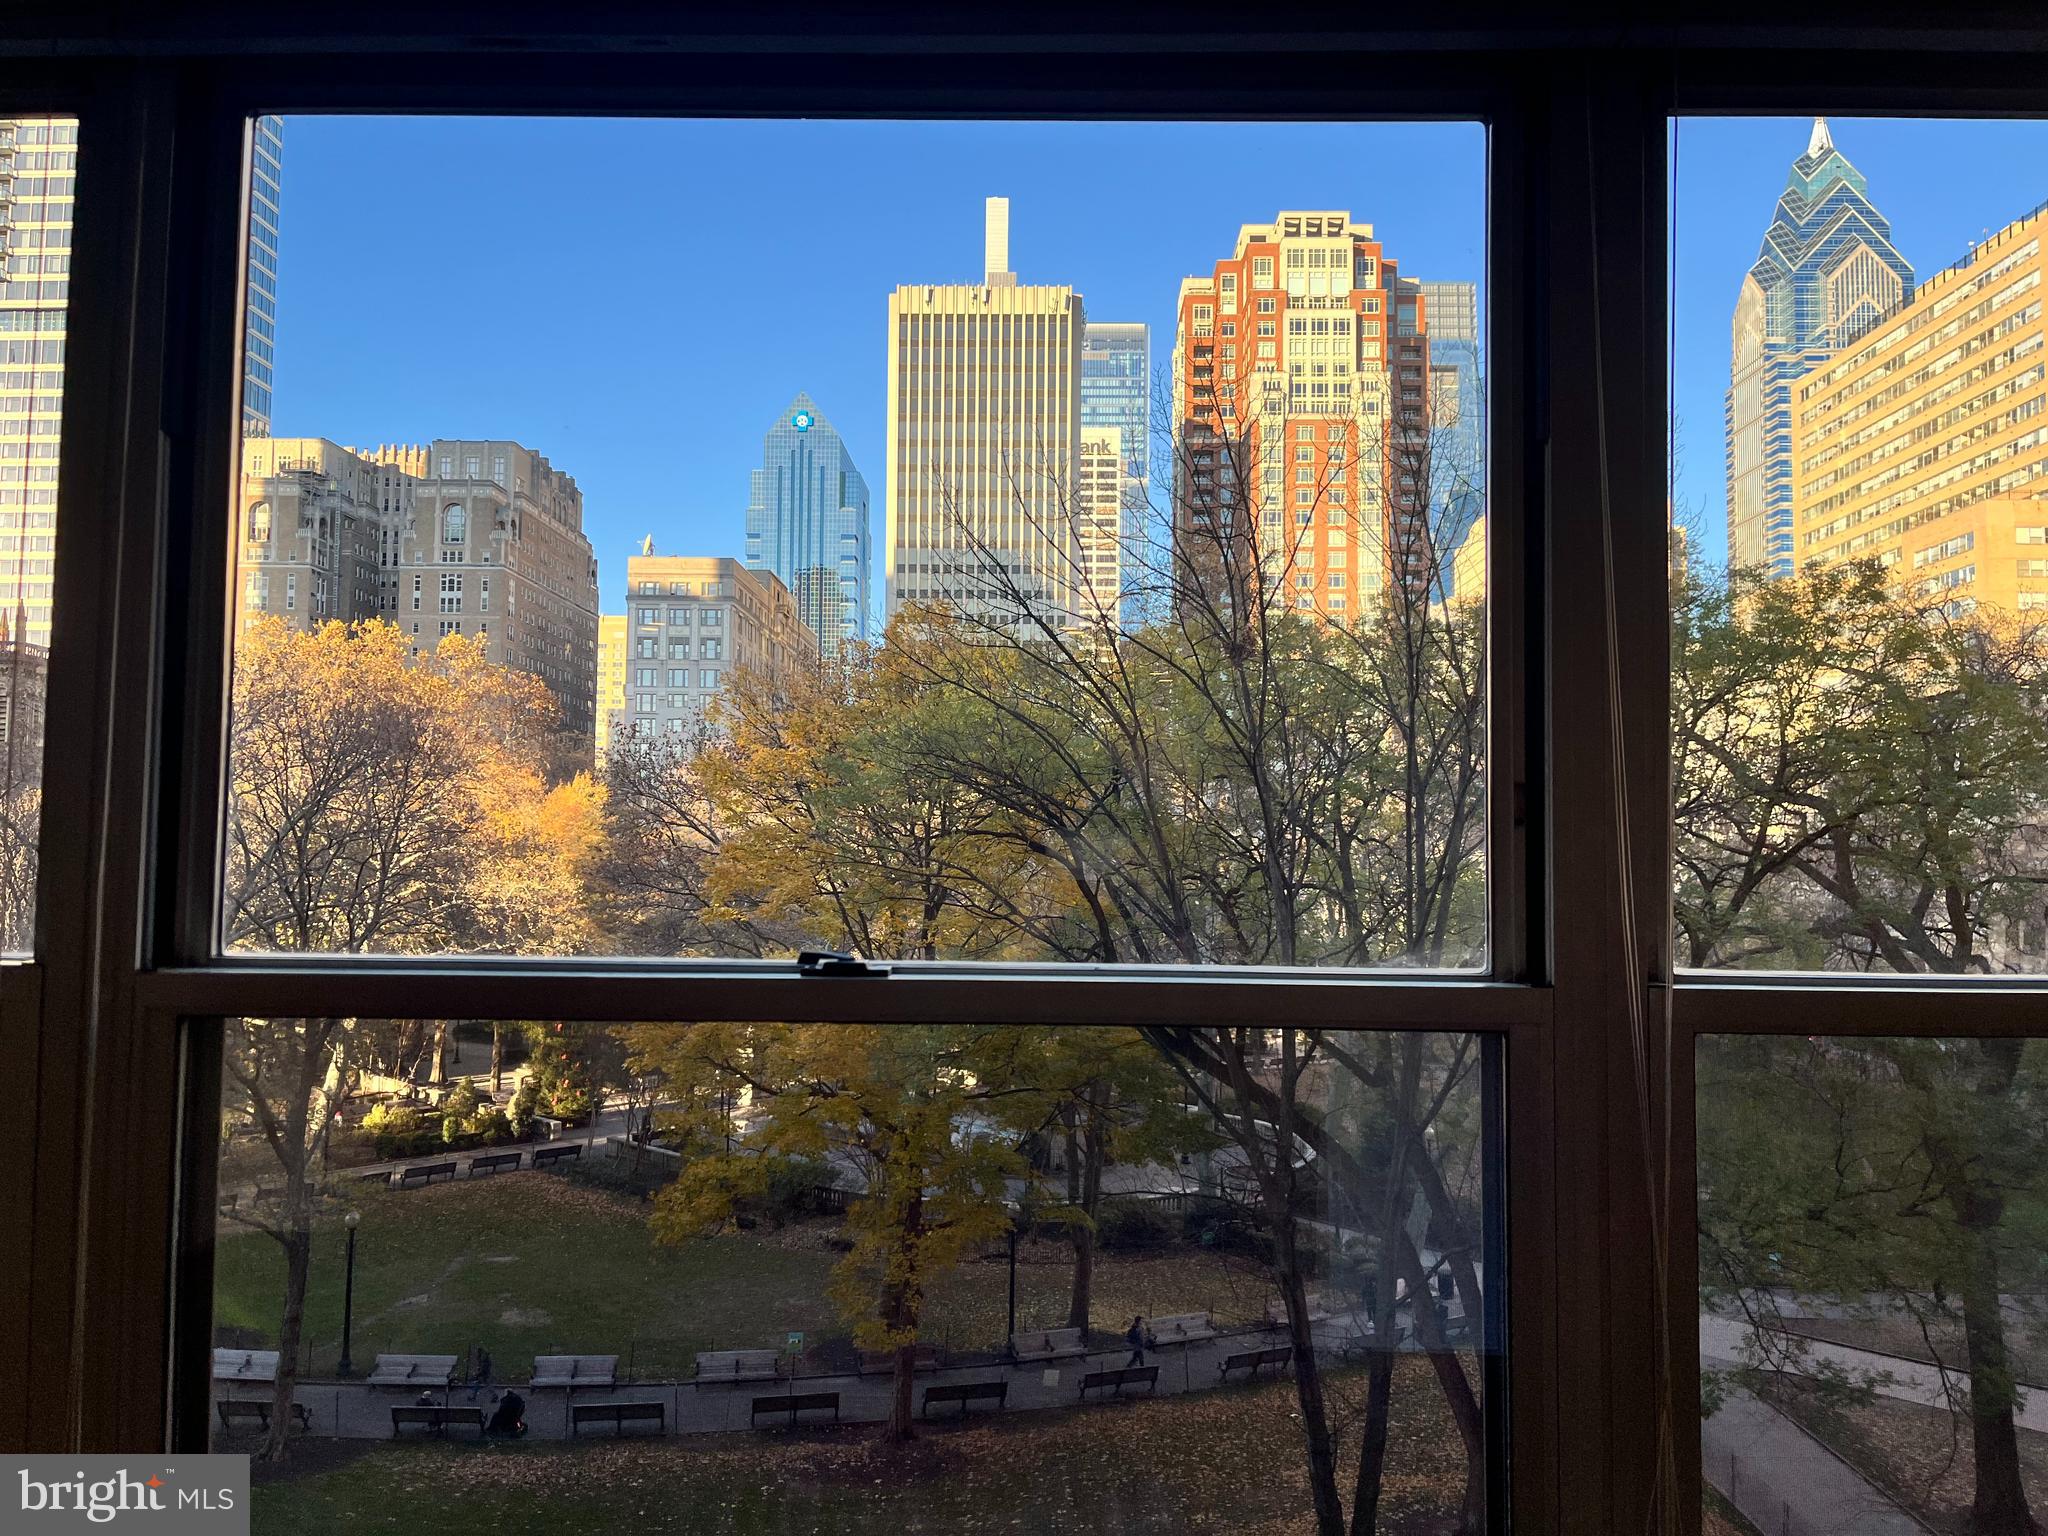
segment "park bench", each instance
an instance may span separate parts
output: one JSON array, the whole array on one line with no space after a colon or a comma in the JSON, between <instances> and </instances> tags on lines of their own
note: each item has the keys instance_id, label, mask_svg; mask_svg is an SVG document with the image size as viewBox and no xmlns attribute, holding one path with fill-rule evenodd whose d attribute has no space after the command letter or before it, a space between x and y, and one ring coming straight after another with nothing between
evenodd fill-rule
<instances>
[{"instance_id":1,"label":"park bench","mask_svg":"<svg viewBox=\"0 0 2048 1536\"><path fill-rule=\"evenodd\" d=\"M1151 1319L1148 1325L1150 1343L1156 1346L1186 1344L1214 1339L1217 1335L1209 1312L1162 1316Z\"/></svg>"},{"instance_id":2,"label":"park bench","mask_svg":"<svg viewBox=\"0 0 2048 1536\"><path fill-rule=\"evenodd\" d=\"M752 1399L750 1424L755 1423L762 1414L787 1413L791 1428L795 1425L799 1414L808 1411L823 1411L829 1409L837 1423L840 1413L840 1397L839 1393L815 1392L799 1394L780 1394Z\"/></svg>"},{"instance_id":3,"label":"park bench","mask_svg":"<svg viewBox=\"0 0 2048 1536\"><path fill-rule=\"evenodd\" d=\"M244 1382L274 1382L279 1368L279 1352L216 1348L213 1352L213 1379L217 1381Z\"/></svg>"},{"instance_id":4,"label":"park bench","mask_svg":"<svg viewBox=\"0 0 2048 1536\"><path fill-rule=\"evenodd\" d=\"M532 1166L536 1169L554 1164L563 1160L580 1158L584 1149L584 1143L574 1143L556 1147L539 1147L534 1150L532 1157Z\"/></svg>"},{"instance_id":5,"label":"park bench","mask_svg":"<svg viewBox=\"0 0 2048 1536\"><path fill-rule=\"evenodd\" d=\"M608 1390L614 1386L618 1356L614 1355L558 1355L535 1357L531 1382L533 1388L560 1387L572 1390L577 1387L601 1387Z\"/></svg>"},{"instance_id":6,"label":"park bench","mask_svg":"<svg viewBox=\"0 0 2048 1536\"><path fill-rule=\"evenodd\" d=\"M1279 1346L1245 1351L1228 1355L1219 1366L1219 1379L1228 1379L1230 1371L1242 1369L1252 1378L1256 1378L1260 1369L1271 1364L1283 1372L1292 1362L1292 1346Z\"/></svg>"},{"instance_id":7,"label":"park bench","mask_svg":"<svg viewBox=\"0 0 2048 1536\"><path fill-rule=\"evenodd\" d=\"M1074 1328L1019 1332L1011 1337L1011 1351L1013 1358L1020 1362L1049 1360L1084 1356L1087 1352L1082 1330Z\"/></svg>"},{"instance_id":8,"label":"park bench","mask_svg":"<svg viewBox=\"0 0 2048 1536\"><path fill-rule=\"evenodd\" d=\"M381 1354L376 1357L373 1371L366 1381L369 1386L421 1387L434 1386L445 1388L450 1384L457 1364L457 1357L453 1355L413 1355Z\"/></svg>"},{"instance_id":9,"label":"park bench","mask_svg":"<svg viewBox=\"0 0 2048 1536\"><path fill-rule=\"evenodd\" d=\"M489 1154L473 1157L469 1164L471 1178L504 1170L517 1170L521 1165L524 1153L516 1150L508 1153Z\"/></svg>"},{"instance_id":10,"label":"park bench","mask_svg":"<svg viewBox=\"0 0 2048 1536\"><path fill-rule=\"evenodd\" d=\"M217 1402L217 1409L223 1430L232 1430L235 1421L254 1419L261 1430L267 1432L271 1417L272 1401L264 1399L224 1399ZM310 1432L310 1414L306 1404L295 1402L290 1406L302 1430Z\"/></svg>"},{"instance_id":11,"label":"park bench","mask_svg":"<svg viewBox=\"0 0 2048 1536\"><path fill-rule=\"evenodd\" d=\"M457 1176L458 1163L452 1159L443 1162L410 1166L401 1170L398 1184L401 1189L418 1184L431 1184L437 1177L452 1180Z\"/></svg>"},{"instance_id":12,"label":"park bench","mask_svg":"<svg viewBox=\"0 0 2048 1536\"><path fill-rule=\"evenodd\" d=\"M992 1400L998 1409L1006 1407L1008 1380L981 1381L930 1385L926 1389L921 1412L924 1417L929 1417L932 1405L936 1402L957 1402L964 1418L969 1402L979 1400Z\"/></svg>"},{"instance_id":13,"label":"park bench","mask_svg":"<svg viewBox=\"0 0 2048 1536\"><path fill-rule=\"evenodd\" d=\"M1158 1366L1141 1366L1084 1373L1081 1381L1078 1394L1083 1400L1091 1390L1111 1390L1120 1398L1123 1386L1143 1384L1155 1394L1159 1370Z\"/></svg>"},{"instance_id":14,"label":"park bench","mask_svg":"<svg viewBox=\"0 0 2048 1536\"><path fill-rule=\"evenodd\" d=\"M1321 1321L1340 1315L1346 1308L1327 1292L1311 1292L1306 1295L1308 1321L1312 1323ZM1284 1328L1289 1324L1284 1298L1278 1296L1267 1299L1266 1315L1269 1325Z\"/></svg>"},{"instance_id":15,"label":"park bench","mask_svg":"<svg viewBox=\"0 0 2048 1536\"><path fill-rule=\"evenodd\" d=\"M473 1426L481 1438L485 1425L485 1410L478 1406L395 1406L390 1409L395 1439L402 1427L408 1424L422 1426L431 1434L441 1434L452 1424L467 1424Z\"/></svg>"},{"instance_id":16,"label":"park bench","mask_svg":"<svg viewBox=\"0 0 2048 1536\"><path fill-rule=\"evenodd\" d=\"M580 1427L590 1422L612 1422L616 1433L623 1434L628 1421L652 1421L657 1433L665 1433L665 1404L658 1401L573 1403L570 1409L570 1437L575 1438Z\"/></svg>"},{"instance_id":17,"label":"park bench","mask_svg":"<svg viewBox=\"0 0 2048 1536\"><path fill-rule=\"evenodd\" d=\"M896 1350L862 1351L860 1355L859 1373L863 1376L893 1374L896 1361ZM938 1370L943 1366L944 1353L942 1347L936 1344L920 1343L913 1347L913 1373L924 1373Z\"/></svg>"},{"instance_id":18,"label":"park bench","mask_svg":"<svg viewBox=\"0 0 2048 1536\"><path fill-rule=\"evenodd\" d=\"M390 1169L381 1169L367 1172L361 1172L355 1175L359 1182L366 1183L373 1183L388 1186L390 1182Z\"/></svg>"},{"instance_id":19,"label":"park bench","mask_svg":"<svg viewBox=\"0 0 2048 1536\"><path fill-rule=\"evenodd\" d=\"M776 1351L767 1349L705 1352L696 1355L698 1383L773 1380L778 1375Z\"/></svg>"}]
</instances>

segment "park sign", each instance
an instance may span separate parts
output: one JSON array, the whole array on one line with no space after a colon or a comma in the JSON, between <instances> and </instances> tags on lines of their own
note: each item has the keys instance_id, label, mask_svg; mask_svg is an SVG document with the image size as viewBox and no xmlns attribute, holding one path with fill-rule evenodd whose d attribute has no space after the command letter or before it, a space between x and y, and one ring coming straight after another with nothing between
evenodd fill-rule
<instances>
[{"instance_id":1,"label":"park sign","mask_svg":"<svg viewBox=\"0 0 2048 1536\"><path fill-rule=\"evenodd\" d=\"M786 1352L793 1356L801 1354L804 1344L805 1334L801 1331L791 1331L787 1334L786 1347Z\"/></svg>"}]
</instances>

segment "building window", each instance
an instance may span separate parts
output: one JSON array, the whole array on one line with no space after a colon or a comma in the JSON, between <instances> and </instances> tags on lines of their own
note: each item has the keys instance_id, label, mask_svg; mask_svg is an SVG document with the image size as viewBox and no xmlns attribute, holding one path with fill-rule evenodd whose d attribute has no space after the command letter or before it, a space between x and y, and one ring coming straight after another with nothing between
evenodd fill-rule
<instances>
[{"instance_id":1,"label":"building window","mask_svg":"<svg viewBox=\"0 0 2048 1536\"><path fill-rule=\"evenodd\" d=\"M442 535L444 543L459 544L465 542L467 527L467 514L462 506L455 504L451 504L445 508L442 521Z\"/></svg>"},{"instance_id":2,"label":"building window","mask_svg":"<svg viewBox=\"0 0 2048 1536\"><path fill-rule=\"evenodd\" d=\"M248 534L249 539L256 542L264 542L270 538L272 523L271 507L267 501L255 503L250 510Z\"/></svg>"},{"instance_id":3,"label":"building window","mask_svg":"<svg viewBox=\"0 0 2048 1536\"><path fill-rule=\"evenodd\" d=\"M706 689L714 689L718 686L719 672L714 669L702 669L699 674L699 687Z\"/></svg>"}]
</instances>

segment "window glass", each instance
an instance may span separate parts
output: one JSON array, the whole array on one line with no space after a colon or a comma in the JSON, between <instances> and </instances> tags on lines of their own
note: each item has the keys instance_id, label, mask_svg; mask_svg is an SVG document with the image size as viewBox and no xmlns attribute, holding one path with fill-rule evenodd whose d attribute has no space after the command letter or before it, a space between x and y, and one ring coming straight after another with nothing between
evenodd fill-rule
<instances>
[{"instance_id":1,"label":"window glass","mask_svg":"<svg viewBox=\"0 0 2048 1536\"><path fill-rule=\"evenodd\" d=\"M2048 1145L2043 1136L2048 1042L1986 1039L1708 1038L1697 1049L1703 1468L1709 1485L1764 1531L2028 1530L2048 1495L2041 1382L2048 1381L2048 1334L2038 1302L2048 1281Z\"/></svg>"},{"instance_id":2,"label":"window glass","mask_svg":"<svg viewBox=\"0 0 2048 1536\"><path fill-rule=\"evenodd\" d=\"M1109 1532L1307 1528L1317 1506L1393 1534L1484 1528L1501 1289L1486 1257L1500 1207L1481 1046L1474 1036L1052 1027L492 1024L426 1020L280 1019L226 1022L212 1351L216 1450L280 1449L255 1488L255 1530L333 1529L406 1498L460 1510L458 1529L609 1528L678 1532L802 1529L882 1533L1001 1520L1019 1529ZM474 1440L500 1440L480 1478Z\"/></svg>"},{"instance_id":3,"label":"window glass","mask_svg":"<svg viewBox=\"0 0 2048 1536\"><path fill-rule=\"evenodd\" d=\"M60 437L77 157L77 121L63 116L0 119L0 384L0 622L0 954L26 954L33 944L41 810L49 648L51 639Z\"/></svg>"},{"instance_id":4,"label":"window glass","mask_svg":"<svg viewBox=\"0 0 2048 1536\"><path fill-rule=\"evenodd\" d=\"M237 524L261 501L294 537L242 544L247 576L302 575L306 603L277 581L246 581L235 699L226 942L248 948L785 957L814 946L886 958L1479 970L1486 963L1484 133L1478 125L456 120L294 119L279 183L308 209L349 205L364 184L457 177L483 205L521 206L535 184L574 183L624 216L608 235L608 321L588 337L599 390L565 398L543 369L396 376L358 334L364 311L447 314L461 345L502 352L533 275L516 243L429 242L398 263L376 221L282 237L272 427L246 447ZM1124 221L1111 238L1069 215L1074 177L1103 163L1158 166L1170 219ZM441 643L395 645L380 581L448 565L479 573L438 587ZM379 889L334 888L399 792L432 807L408 856L377 861ZM694 302L731 282L723 245L699 238L708 209L746 230L750 281L806 296L785 309ZM332 766L291 761L300 706L337 715L324 742L403 771L344 774L346 796L307 800ZM623 663L655 658L641 627L676 625L703 642L691 693L658 692ZM589 923L531 923L478 896L542 866ZM841 232L830 263L786 217L792 163L822 196L811 222ZM1259 355L1217 354L1216 325L1249 286L1258 294ZM671 440L682 407L691 496L638 444ZM1388 306L1402 321L1383 355L1361 351L1359 318ZM296 868L308 811L328 862Z\"/></svg>"},{"instance_id":5,"label":"window glass","mask_svg":"<svg viewBox=\"0 0 2048 1536\"><path fill-rule=\"evenodd\" d=\"M1678 955L1685 966L1977 976L2048 972L2048 622L2048 569L2028 556L2048 502L2048 220L2024 168L2048 149L2044 123L1806 118L1680 121L1676 126L1672 578Z\"/></svg>"}]
</instances>

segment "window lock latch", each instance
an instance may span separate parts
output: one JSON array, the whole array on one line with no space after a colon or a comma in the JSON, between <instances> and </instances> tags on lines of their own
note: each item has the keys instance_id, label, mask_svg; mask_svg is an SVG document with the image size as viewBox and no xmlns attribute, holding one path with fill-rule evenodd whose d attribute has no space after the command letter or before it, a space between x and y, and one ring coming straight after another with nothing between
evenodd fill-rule
<instances>
[{"instance_id":1,"label":"window lock latch","mask_svg":"<svg viewBox=\"0 0 2048 1536\"><path fill-rule=\"evenodd\" d=\"M804 950L797 957L798 975L808 977L851 977L886 978L890 973L889 966L871 964L855 955L823 950Z\"/></svg>"}]
</instances>

